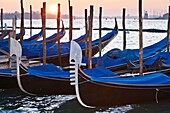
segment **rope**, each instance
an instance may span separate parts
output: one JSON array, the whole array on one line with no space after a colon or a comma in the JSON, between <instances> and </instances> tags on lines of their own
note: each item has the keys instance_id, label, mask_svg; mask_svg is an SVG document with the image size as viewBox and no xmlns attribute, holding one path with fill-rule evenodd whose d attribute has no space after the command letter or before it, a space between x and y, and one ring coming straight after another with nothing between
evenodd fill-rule
<instances>
[{"instance_id":1,"label":"rope","mask_svg":"<svg viewBox=\"0 0 170 113\"><path fill-rule=\"evenodd\" d=\"M156 94L155 95L156 103L159 103L158 98L158 94L159 90L160 89L156 88Z\"/></svg>"},{"instance_id":2,"label":"rope","mask_svg":"<svg viewBox=\"0 0 170 113\"><path fill-rule=\"evenodd\" d=\"M104 52L104 44L102 42L102 46L101 49L99 45L97 45L97 46L101 52Z\"/></svg>"},{"instance_id":3,"label":"rope","mask_svg":"<svg viewBox=\"0 0 170 113\"><path fill-rule=\"evenodd\" d=\"M81 85L82 84L90 81L91 80L87 80L79 83L77 83Z\"/></svg>"}]
</instances>

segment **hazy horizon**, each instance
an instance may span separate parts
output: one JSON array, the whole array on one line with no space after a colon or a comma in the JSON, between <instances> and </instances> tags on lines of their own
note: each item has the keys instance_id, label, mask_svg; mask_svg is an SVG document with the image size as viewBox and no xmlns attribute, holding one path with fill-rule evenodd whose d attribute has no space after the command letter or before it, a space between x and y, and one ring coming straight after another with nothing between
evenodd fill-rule
<instances>
[{"instance_id":1,"label":"hazy horizon","mask_svg":"<svg viewBox=\"0 0 170 113\"><path fill-rule=\"evenodd\" d=\"M103 0L105 1L97 0L90 0L92 1L86 0L80 0L82 1L76 0L70 0L71 4L73 7L73 15L78 16L84 16L84 10L87 9L89 14L89 9L90 5L93 5L94 7L94 16L98 16L99 8L100 7L104 8L103 9L103 16L121 16L123 8L126 8L126 14L132 16L137 16L138 14L138 0ZM61 15L68 14L68 0L57 0L59 1L53 0L23 0L25 12L29 12L30 5L32 5L33 11L40 11L40 9L42 6L43 2L46 2L47 8L47 13L52 13L53 9L51 9L52 5L57 7L57 4L60 3L61 5ZM143 0L143 14L145 9L151 15L161 15L168 12L168 8L170 4L170 0ZM4 12L4 13L18 11L16 12L20 12L20 0L7 0L5 1L1 1L0 4L0 8L3 8ZM155 5L152 4L154 3Z\"/></svg>"}]
</instances>

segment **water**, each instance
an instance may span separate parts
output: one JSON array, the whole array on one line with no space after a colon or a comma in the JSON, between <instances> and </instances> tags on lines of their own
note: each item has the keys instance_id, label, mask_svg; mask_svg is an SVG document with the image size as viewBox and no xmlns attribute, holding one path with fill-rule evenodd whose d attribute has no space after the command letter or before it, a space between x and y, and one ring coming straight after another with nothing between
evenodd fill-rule
<instances>
[{"instance_id":1,"label":"water","mask_svg":"<svg viewBox=\"0 0 170 113\"><path fill-rule=\"evenodd\" d=\"M41 96L36 96L34 97L23 94L19 92L9 90L5 90L0 92L0 112L5 113L41 113L39 112L48 113L169 113L170 111L170 101L168 100L160 104L152 103L145 104L139 105L132 105L118 106L120 107L115 106L107 108L103 108L89 109L82 107L77 101L74 95L68 95L70 96L63 95ZM144 47L152 44L164 38L167 34L165 33L152 33L144 32L143 35L143 41ZM146 29L153 28L166 30L167 28L167 20L144 20L143 23L143 28ZM118 48L122 49L123 47L123 33L120 31L114 40L107 46L106 46L102 52L102 54L113 48ZM131 31L127 33L127 48L139 48L139 33L137 32L131 32ZM81 29L79 30L74 30L73 33L73 38L76 38L85 33L84 20L82 19L78 19L73 21L73 27L77 27ZM134 19L127 19L126 22L126 28L131 29L138 29L139 25L138 20ZM102 27L108 27L113 28L114 26L114 20L112 19L103 19L102 23ZM51 19L47 20L47 27L56 27L56 20ZM36 27L41 27L41 20L33 20L33 26ZM65 42L69 40L69 34L67 30L64 38L62 38L62 41ZM93 39L99 38L98 37L98 31L94 29L93 34ZM93 28L98 28L98 21L99 20L95 19L94 20ZM57 30L48 30L47 32L47 36L49 36L53 34ZM4 23L7 23L8 27L12 25L12 20L4 20ZM122 20L118 18L118 25L121 30L122 27ZM67 19L64 20L65 27L69 27L68 21ZM25 26L29 28L29 20L25 20ZM26 34L24 38L28 38L29 36L29 30L26 30ZM38 30L33 30L33 34L37 33L40 31ZM106 34L106 33L110 31L102 31L102 35ZM20 20L17 20L17 26L21 25L19 24ZM16 31L19 32L19 30Z\"/></svg>"}]
</instances>

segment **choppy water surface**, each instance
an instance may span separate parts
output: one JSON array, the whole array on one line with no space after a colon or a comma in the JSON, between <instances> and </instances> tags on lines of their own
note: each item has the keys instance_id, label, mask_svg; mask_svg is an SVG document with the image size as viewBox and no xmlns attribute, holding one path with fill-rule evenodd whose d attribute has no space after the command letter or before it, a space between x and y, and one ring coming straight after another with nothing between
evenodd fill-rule
<instances>
[{"instance_id":1,"label":"choppy water surface","mask_svg":"<svg viewBox=\"0 0 170 113\"><path fill-rule=\"evenodd\" d=\"M5 113L14 113L18 112L27 113L38 113L42 112L47 113L169 113L170 111L170 101L168 100L160 104L153 103L140 105L132 105L118 106L120 107L115 106L107 108L103 108L89 109L82 107L77 101L74 95L68 95L70 96L63 95L41 96L37 96L33 97L31 96L25 95L19 92L9 91L1 91L0 96L0 112ZM162 39L166 36L166 33L152 33L144 32L143 35L143 41L144 47L152 44ZM146 29L154 28L157 29L161 29L166 30L167 28L167 20L144 20L143 23L143 28ZM139 48L139 33L137 32L131 32L131 31L127 33L127 48ZM122 49L123 47L123 33L120 31L114 40L106 47L105 46L104 50L101 52L104 53L113 48L118 48ZM73 21L73 26L78 28L79 26L80 30L74 30L73 33L73 38L76 38L85 33L84 24L84 20L82 19L78 19ZM126 22L126 28L131 29L138 29L138 20L134 19L127 19ZM108 27L113 28L114 26L114 20L112 19L103 19L102 23L102 27ZM47 27L56 27L56 20L47 20ZM41 21L39 20L33 20L33 26L36 27L40 27L41 25ZM98 31L94 29L93 34L93 39L99 38L98 37ZM67 30L65 36L62 40L63 42L68 41L69 34ZM10 20L4 20L4 23L7 23L8 27L12 25L12 21ZM47 32L47 36L49 36L55 32L57 31L55 30L48 30ZM94 20L93 28L98 28L98 20ZM118 22L119 28L122 28L122 20L118 18ZM26 33L25 38L29 38L29 30L26 30ZM25 20L25 26L29 27L29 20ZM65 26L66 27L68 27L68 20L64 20ZM40 31L38 30L33 30L33 34L37 33ZM102 31L102 35L106 34L106 33L110 31ZM19 20L17 20L17 25L19 26L20 25ZM16 31L19 32L19 30Z\"/></svg>"}]
</instances>

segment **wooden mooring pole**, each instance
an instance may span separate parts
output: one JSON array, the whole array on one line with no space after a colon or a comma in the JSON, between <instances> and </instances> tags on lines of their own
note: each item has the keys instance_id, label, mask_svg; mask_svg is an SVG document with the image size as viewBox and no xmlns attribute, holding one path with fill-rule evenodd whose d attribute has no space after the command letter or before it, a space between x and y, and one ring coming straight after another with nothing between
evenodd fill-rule
<instances>
[{"instance_id":1,"label":"wooden mooring pole","mask_svg":"<svg viewBox=\"0 0 170 113\"><path fill-rule=\"evenodd\" d=\"M8 34L8 50L9 50L9 52L11 52L10 48L11 48L11 45L10 45L11 32L9 32L9 34ZM9 62L8 62L8 67L11 68L11 59L9 55L9 58L8 59ZM10 55L10 54L9 54Z\"/></svg>"},{"instance_id":2,"label":"wooden mooring pole","mask_svg":"<svg viewBox=\"0 0 170 113\"><path fill-rule=\"evenodd\" d=\"M88 26L87 21L88 23L87 17L88 19L87 14L87 9L85 9L85 57L88 57Z\"/></svg>"},{"instance_id":3,"label":"wooden mooring pole","mask_svg":"<svg viewBox=\"0 0 170 113\"><path fill-rule=\"evenodd\" d=\"M58 8L57 21L57 32L59 35L59 31L60 29L59 30L60 26L60 4L58 4ZM62 66L61 55L60 42L60 38L58 41L58 55L59 61L59 65Z\"/></svg>"},{"instance_id":4,"label":"wooden mooring pole","mask_svg":"<svg viewBox=\"0 0 170 113\"><path fill-rule=\"evenodd\" d=\"M1 28L3 31L3 9L1 9Z\"/></svg>"},{"instance_id":5,"label":"wooden mooring pole","mask_svg":"<svg viewBox=\"0 0 170 113\"><path fill-rule=\"evenodd\" d=\"M32 5L30 5L30 38L32 35Z\"/></svg>"},{"instance_id":6,"label":"wooden mooring pole","mask_svg":"<svg viewBox=\"0 0 170 113\"><path fill-rule=\"evenodd\" d=\"M71 5L70 4L70 0L68 0L68 1L69 9Z\"/></svg>"},{"instance_id":7,"label":"wooden mooring pole","mask_svg":"<svg viewBox=\"0 0 170 113\"><path fill-rule=\"evenodd\" d=\"M23 4L23 0L21 0L21 23L20 36L20 43L22 47L23 35L25 34L24 25L24 11Z\"/></svg>"},{"instance_id":8,"label":"wooden mooring pole","mask_svg":"<svg viewBox=\"0 0 170 113\"><path fill-rule=\"evenodd\" d=\"M43 2L42 15L42 27L43 35L42 33L43 37L43 64L46 64L46 28L45 30L46 26L46 2Z\"/></svg>"},{"instance_id":9,"label":"wooden mooring pole","mask_svg":"<svg viewBox=\"0 0 170 113\"><path fill-rule=\"evenodd\" d=\"M168 20L168 24L167 37L168 38L167 45L167 50L169 53L170 49L170 5L169 8L169 13Z\"/></svg>"},{"instance_id":10,"label":"wooden mooring pole","mask_svg":"<svg viewBox=\"0 0 170 113\"><path fill-rule=\"evenodd\" d=\"M16 38L16 18L13 18L12 23L13 28L12 29L12 36L15 40Z\"/></svg>"},{"instance_id":11,"label":"wooden mooring pole","mask_svg":"<svg viewBox=\"0 0 170 113\"><path fill-rule=\"evenodd\" d=\"M15 26L17 30L17 15L15 15Z\"/></svg>"},{"instance_id":12,"label":"wooden mooring pole","mask_svg":"<svg viewBox=\"0 0 170 113\"><path fill-rule=\"evenodd\" d=\"M139 52L140 58L139 56L140 65L139 63L140 67L139 73L142 77L143 73L143 35L142 30L143 26L142 21L142 0L139 0Z\"/></svg>"},{"instance_id":13,"label":"wooden mooring pole","mask_svg":"<svg viewBox=\"0 0 170 113\"><path fill-rule=\"evenodd\" d=\"M73 40L72 39L72 35L73 21L73 7L71 5L69 8L69 41Z\"/></svg>"},{"instance_id":14,"label":"wooden mooring pole","mask_svg":"<svg viewBox=\"0 0 170 113\"><path fill-rule=\"evenodd\" d=\"M123 18L122 22L123 28L123 50L127 49L126 48L126 34L125 21L125 16L126 10L127 9L123 8Z\"/></svg>"},{"instance_id":15,"label":"wooden mooring pole","mask_svg":"<svg viewBox=\"0 0 170 113\"><path fill-rule=\"evenodd\" d=\"M43 24L43 8L41 8L41 24ZM41 26L41 28L42 28L42 27Z\"/></svg>"},{"instance_id":16,"label":"wooden mooring pole","mask_svg":"<svg viewBox=\"0 0 170 113\"><path fill-rule=\"evenodd\" d=\"M91 69L92 67L92 37L93 23L93 5L90 5L90 18L89 31L89 48L88 61L88 68Z\"/></svg>"},{"instance_id":17,"label":"wooden mooring pole","mask_svg":"<svg viewBox=\"0 0 170 113\"><path fill-rule=\"evenodd\" d=\"M101 37L102 33L101 31L102 25L102 7L99 7L99 41L100 39L99 46L99 56L101 57L102 43Z\"/></svg>"}]
</instances>

